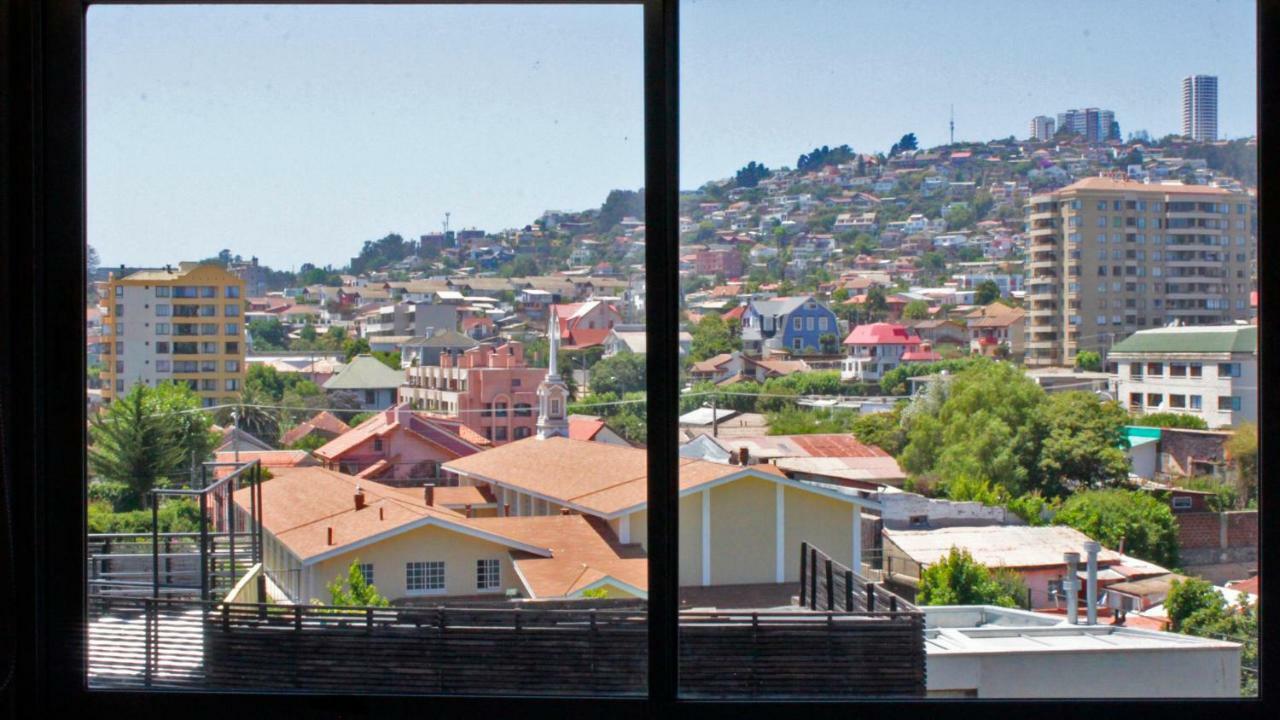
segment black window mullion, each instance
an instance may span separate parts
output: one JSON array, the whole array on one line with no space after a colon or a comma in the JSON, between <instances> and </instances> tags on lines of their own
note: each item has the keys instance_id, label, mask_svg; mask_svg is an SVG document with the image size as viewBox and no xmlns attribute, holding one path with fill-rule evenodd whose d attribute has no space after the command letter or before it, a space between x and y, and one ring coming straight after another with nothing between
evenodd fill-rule
<instances>
[{"instance_id":1,"label":"black window mullion","mask_svg":"<svg viewBox=\"0 0 1280 720\"><path fill-rule=\"evenodd\" d=\"M646 215L645 287L647 351L648 502L647 531L648 568L649 692L651 700L659 706L675 702L677 687L678 550L677 543L678 374L679 370L678 335L678 129L677 0L645 0Z\"/></svg>"}]
</instances>

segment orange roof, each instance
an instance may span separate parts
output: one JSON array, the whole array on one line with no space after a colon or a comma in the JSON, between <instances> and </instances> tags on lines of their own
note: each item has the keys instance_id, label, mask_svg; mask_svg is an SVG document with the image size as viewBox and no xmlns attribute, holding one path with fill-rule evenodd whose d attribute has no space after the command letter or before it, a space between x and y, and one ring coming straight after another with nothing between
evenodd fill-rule
<instances>
[{"instance_id":1,"label":"orange roof","mask_svg":"<svg viewBox=\"0 0 1280 720\"><path fill-rule=\"evenodd\" d=\"M647 593L647 562L643 550L637 545L621 545L603 520L580 515L565 515L481 518L473 519L472 524L498 534L513 538L532 546L549 548L552 556L544 557L521 551L512 551L511 556L521 578L533 598L565 597L577 593L593 584L610 578Z\"/></svg>"},{"instance_id":2,"label":"orange roof","mask_svg":"<svg viewBox=\"0 0 1280 720\"><path fill-rule=\"evenodd\" d=\"M723 364L731 360L733 356L727 353L723 353L693 364L692 371L702 373L714 372Z\"/></svg>"},{"instance_id":3,"label":"orange roof","mask_svg":"<svg viewBox=\"0 0 1280 720\"><path fill-rule=\"evenodd\" d=\"M321 464L311 454L304 450L273 450L269 451L241 450L238 454L238 461L244 463L257 459L264 468L281 468L315 466ZM215 453L215 462L222 463L237 462L237 453L233 451L222 451ZM221 466L214 469L214 478L222 478L233 472L237 468L230 466Z\"/></svg>"},{"instance_id":4,"label":"orange roof","mask_svg":"<svg viewBox=\"0 0 1280 720\"><path fill-rule=\"evenodd\" d=\"M598 418L569 418L569 425L570 438L574 440L589 441L593 439L606 425L604 421Z\"/></svg>"},{"instance_id":5,"label":"orange roof","mask_svg":"<svg viewBox=\"0 0 1280 720\"><path fill-rule=\"evenodd\" d=\"M643 449L557 437L542 439L535 436L445 463L444 469L471 478L513 488L600 516L612 516L644 506L647 502L647 452ZM770 466L752 466L747 468L685 458L680 460L679 488L681 492L746 471L783 477L783 473Z\"/></svg>"},{"instance_id":6,"label":"orange roof","mask_svg":"<svg viewBox=\"0 0 1280 720\"><path fill-rule=\"evenodd\" d=\"M474 520L439 505L427 506L421 492L410 492L318 467L280 469L271 481L262 484L263 527L303 562L313 561L329 554L341 552L391 531L412 529L421 525L434 523L534 554L549 555L549 550L476 526ZM235 500L241 507L248 508L250 487L236 491ZM366 497L364 509L356 510L353 495L358 487ZM328 543L330 528L333 534L333 544Z\"/></svg>"},{"instance_id":7,"label":"orange roof","mask_svg":"<svg viewBox=\"0 0 1280 720\"><path fill-rule=\"evenodd\" d=\"M316 456L327 461L336 461L343 455L374 437L384 437L393 433L407 433L411 436L432 444L455 456L467 454L479 450L478 434L468 430L458 421L410 411L405 403L374 414L359 425L338 436L315 451Z\"/></svg>"},{"instance_id":8,"label":"orange roof","mask_svg":"<svg viewBox=\"0 0 1280 720\"><path fill-rule=\"evenodd\" d=\"M1133 181L1115 179L1103 177L1089 177L1078 181L1060 189L1057 193L1079 190L1097 190L1168 194L1223 195L1232 195L1236 194L1224 188L1214 187L1204 185L1160 184L1150 184Z\"/></svg>"},{"instance_id":9,"label":"orange roof","mask_svg":"<svg viewBox=\"0 0 1280 720\"><path fill-rule=\"evenodd\" d=\"M291 445L306 437L317 430L332 436L338 436L348 431L350 427L328 411L321 411L320 413L294 427L281 437L281 445Z\"/></svg>"}]
</instances>

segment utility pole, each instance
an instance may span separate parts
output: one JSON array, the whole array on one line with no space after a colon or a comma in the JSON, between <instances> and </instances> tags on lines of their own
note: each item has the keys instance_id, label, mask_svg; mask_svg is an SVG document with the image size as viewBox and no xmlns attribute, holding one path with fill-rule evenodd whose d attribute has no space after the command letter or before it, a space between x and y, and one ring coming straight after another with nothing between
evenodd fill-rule
<instances>
[{"instance_id":1,"label":"utility pole","mask_svg":"<svg viewBox=\"0 0 1280 720\"><path fill-rule=\"evenodd\" d=\"M949 126L950 136L950 140L949 144L954 145L954 103L951 106Z\"/></svg>"},{"instance_id":2,"label":"utility pole","mask_svg":"<svg viewBox=\"0 0 1280 720\"><path fill-rule=\"evenodd\" d=\"M718 413L717 409L718 405L718 399L716 395L713 395L711 400L712 412L712 421L713 437L718 437Z\"/></svg>"}]
</instances>

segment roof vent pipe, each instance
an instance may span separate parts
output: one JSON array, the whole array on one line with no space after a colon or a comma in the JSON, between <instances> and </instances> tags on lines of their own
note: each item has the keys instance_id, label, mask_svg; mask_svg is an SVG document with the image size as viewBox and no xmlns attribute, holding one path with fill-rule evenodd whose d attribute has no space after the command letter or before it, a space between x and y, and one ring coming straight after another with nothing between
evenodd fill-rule
<instances>
[{"instance_id":1,"label":"roof vent pipe","mask_svg":"<svg viewBox=\"0 0 1280 720\"><path fill-rule=\"evenodd\" d=\"M1095 625L1097 620L1097 564L1100 545L1097 541L1089 541L1084 544L1084 549L1087 555L1087 578L1086 597L1087 625Z\"/></svg>"},{"instance_id":2,"label":"roof vent pipe","mask_svg":"<svg viewBox=\"0 0 1280 720\"><path fill-rule=\"evenodd\" d=\"M424 500L426 505L430 506L434 505L434 483L426 483L424 486Z\"/></svg>"},{"instance_id":3,"label":"roof vent pipe","mask_svg":"<svg viewBox=\"0 0 1280 720\"><path fill-rule=\"evenodd\" d=\"M1075 552L1068 552L1064 554L1064 559L1067 565L1067 573L1063 583L1063 589L1067 602L1067 614L1068 622L1073 625L1078 624L1078 593L1079 589L1078 574L1078 565L1080 558L1080 554Z\"/></svg>"}]
</instances>

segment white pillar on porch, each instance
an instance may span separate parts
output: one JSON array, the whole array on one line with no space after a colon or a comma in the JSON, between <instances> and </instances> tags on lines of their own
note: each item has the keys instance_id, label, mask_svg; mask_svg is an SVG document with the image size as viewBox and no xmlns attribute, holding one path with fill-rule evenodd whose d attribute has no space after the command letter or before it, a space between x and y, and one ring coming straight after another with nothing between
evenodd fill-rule
<instances>
[{"instance_id":1,"label":"white pillar on porch","mask_svg":"<svg viewBox=\"0 0 1280 720\"><path fill-rule=\"evenodd\" d=\"M863 575L862 562L862 536L861 509L859 505L854 504L852 507L852 543L851 568L859 575Z\"/></svg>"},{"instance_id":2,"label":"white pillar on porch","mask_svg":"<svg viewBox=\"0 0 1280 720\"><path fill-rule=\"evenodd\" d=\"M701 586L710 586L711 578L711 523L710 508L711 504L710 489L702 490L701 541Z\"/></svg>"},{"instance_id":3,"label":"white pillar on porch","mask_svg":"<svg viewBox=\"0 0 1280 720\"><path fill-rule=\"evenodd\" d=\"M619 520L619 540L623 543L631 543L631 530L630 526L631 522L631 518L630 514L625 514Z\"/></svg>"},{"instance_id":4,"label":"white pillar on porch","mask_svg":"<svg viewBox=\"0 0 1280 720\"><path fill-rule=\"evenodd\" d=\"M775 488L775 583L785 583L785 554L786 550L785 543L786 539L785 526L785 486L780 482L776 482Z\"/></svg>"}]
</instances>

